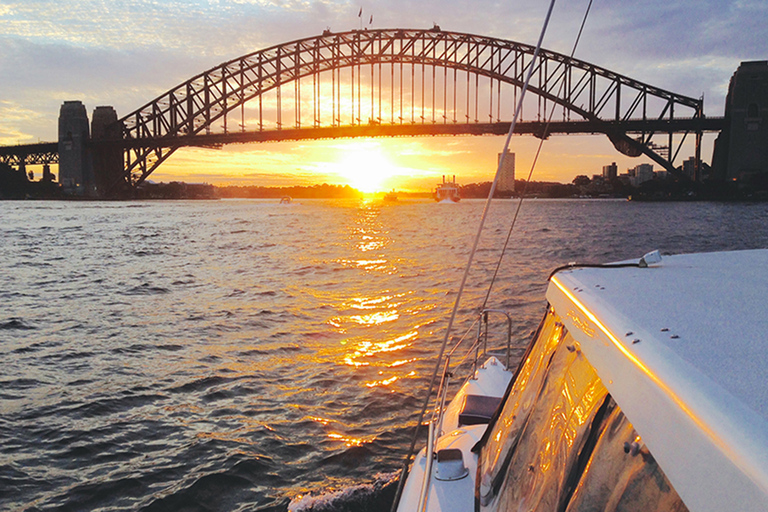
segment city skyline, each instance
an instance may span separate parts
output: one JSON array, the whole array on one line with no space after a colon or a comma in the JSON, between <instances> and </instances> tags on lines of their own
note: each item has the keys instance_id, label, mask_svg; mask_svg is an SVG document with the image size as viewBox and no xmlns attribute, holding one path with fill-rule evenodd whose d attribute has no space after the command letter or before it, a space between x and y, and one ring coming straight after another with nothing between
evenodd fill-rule
<instances>
[{"instance_id":1,"label":"city skyline","mask_svg":"<svg viewBox=\"0 0 768 512\"><path fill-rule=\"evenodd\" d=\"M427 28L436 22L442 28L534 43L544 17L545 5L509 4L509 17L495 15L493 2L479 2L467 13L458 2L432 2L413 6L404 2L356 4L331 2L201 1L146 1L129 4L80 0L61 6L53 2L35 0L23 2L0 2L0 39L7 51L0 58L0 145L56 139L57 113L64 100L82 100L91 116L95 106L113 105L122 116L177 84L224 61L269 46L320 33L327 28L336 31L356 29L373 19L370 28ZM705 113L710 116L722 115L729 78L742 60L764 60L768 29L759 21L768 18L768 7L758 2L681 2L677 3L645 2L647 9L637 9L638 3L593 7L576 57L679 94L705 98ZM475 182L491 179L503 140L499 137L408 138L404 139L350 139L227 146L222 150L182 149L152 175L152 180L269 185L324 182L368 188L430 190L443 174L456 174L460 181ZM598 174L603 165L615 161L622 170L647 161L620 156L605 136L551 136L539 161L534 180L570 182L576 174ZM587 1L557 7L544 47L569 54ZM518 173L526 176L539 139L515 136L510 149L516 153ZM713 135L705 137L702 157L711 160ZM368 168L367 176L362 177L359 168Z\"/></svg>"}]
</instances>

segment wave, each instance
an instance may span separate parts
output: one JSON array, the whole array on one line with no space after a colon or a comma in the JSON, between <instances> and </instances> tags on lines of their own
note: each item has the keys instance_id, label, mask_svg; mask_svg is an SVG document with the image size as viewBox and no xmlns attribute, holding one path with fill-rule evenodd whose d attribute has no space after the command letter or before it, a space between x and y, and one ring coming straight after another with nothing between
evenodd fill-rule
<instances>
[{"instance_id":1,"label":"wave","mask_svg":"<svg viewBox=\"0 0 768 512\"><path fill-rule=\"evenodd\" d=\"M323 493L318 495L312 495L298 496L292 500L288 506L288 512L382 512L389 511L393 501L399 473L388 473L375 475L376 480L369 484L361 484Z\"/></svg>"},{"instance_id":2,"label":"wave","mask_svg":"<svg viewBox=\"0 0 768 512\"><path fill-rule=\"evenodd\" d=\"M13 317L5 321L0 322L0 330L33 330L37 328L24 322L21 318L17 317Z\"/></svg>"},{"instance_id":3,"label":"wave","mask_svg":"<svg viewBox=\"0 0 768 512\"><path fill-rule=\"evenodd\" d=\"M138 286L133 287L123 292L126 295L148 295L165 294L171 292L167 288L152 286L147 283L144 283Z\"/></svg>"}]
</instances>

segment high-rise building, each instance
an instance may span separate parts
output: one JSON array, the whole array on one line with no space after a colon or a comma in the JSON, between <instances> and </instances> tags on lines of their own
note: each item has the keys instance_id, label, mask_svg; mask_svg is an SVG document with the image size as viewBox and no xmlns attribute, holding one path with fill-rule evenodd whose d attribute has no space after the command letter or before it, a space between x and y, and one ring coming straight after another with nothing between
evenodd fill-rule
<instances>
[{"instance_id":1,"label":"high-rise building","mask_svg":"<svg viewBox=\"0 0 768 512\"><path fill-rule=\"evenodd\" d=\"M695 157L690 157L682 162L682 168L683 174L692 180L697 181L696 174L696 164Z\"/></svg>"},{"instance_id":2,"label":"high-rise building","mask_svg":"<svg viewBox=\"0 0 768 512\"><path fill-rule=\"evenodd\" d=\"M654 177L653 164L638 164L634 169L633 185L638 186L643 183L652 180Z\"/></svg>"},{"instance_id":3,"label":"high-rise building","mask_svg":"<svg viewBox=\"0 0 768 512\"><path fill-rule=\"evenodd\" d=\"M504 157L504 160L497 188L500 192L514 192L515 188L515 153L508 151ZM497 166L501 161L502 153L498 153Z\"/></svg>"},{"instance_id":4,"label":"high-rise building","mask_svg":"<svg viewBox=\"0 0 768 512\"><path fill-rule=\"evenodd\" d=\"M616 178L618 174L617 169L617 165L614 161L611 165L603 166L602 171L602 177L606 180L612 180Z\"/></svg>"}]
</instances>

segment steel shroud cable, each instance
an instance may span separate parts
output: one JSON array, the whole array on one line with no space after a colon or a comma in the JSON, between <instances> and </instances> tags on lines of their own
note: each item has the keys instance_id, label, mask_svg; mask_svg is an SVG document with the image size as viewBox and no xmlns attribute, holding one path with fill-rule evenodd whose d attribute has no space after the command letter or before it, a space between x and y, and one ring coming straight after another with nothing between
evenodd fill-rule
<instances>
[{"instance_id":1,"label":"steel shroud cable","mask_svg":"<svg viewBox=\"0 0 768 512\"><path fill-rule=\"evenodd\" d=\"M489 300L492 289L497 277L499 270L522 206L527 186L530 182L542 148L544 141L543 136L539 143L527 178L524 183L516 209L496 266L480 311L484 311ZM573 59L592 5L593 0L589 0L579 31L576 38L566 65ZM553 117L556 104L554 104L551 109L544 128L543 134L546 136ZM560 87L561 93L566 83L564 79Z\"/></svg>"},{"instance_id":2,"label":"steel shroud cable","mask_svg":"<svg viewBox=\"0 0 768 512\"><path fill-rule=\"evenodd\" d=\"M534 52L514 115L505 141L503 153L499 161L496 173L484 207L477 233L465 269L441 347L420 414L414 432L413 438L401 471L400 479L391 512L395 512L403 489L405 478L418 437L418 433L433 391L434 385L451 332L461 299L487 216L493 195L497 185L511 138L522 108L522 104L534 69L556 0L551 0L543 26Z\"/></svg>"}]
</instances>

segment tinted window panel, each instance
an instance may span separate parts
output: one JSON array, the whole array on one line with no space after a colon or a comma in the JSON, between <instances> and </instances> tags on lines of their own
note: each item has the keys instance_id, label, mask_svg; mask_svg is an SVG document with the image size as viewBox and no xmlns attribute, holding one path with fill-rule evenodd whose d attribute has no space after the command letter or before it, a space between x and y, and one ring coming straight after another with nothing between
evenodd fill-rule
<instances>
[{"instance_id":1,"label":"tinted window panel","mask_svg":"<svg viewBox=\"0 0 768 512\"><path fill-rule=\"evenodd\" d=\"M646 447L637 433L619 408L614 407L598 437L597 442L579 482L567 508L567 512L625 512L641 510L683 512L687 509Z\"/></svg>"},{"instance_id":2,"label":"tinted window panel","mask_svg":"<svg viewBox=\"0 0 768 512\"><path fill-rule=\"evenodd\" d=\"M544 385L521 433L498 497L498 510L542 510L551 511L562 510L569 493L567 487L569 476L577 465L582 448L585 444L596 413L606 400L607 392L591 366L581 352L576 348L570 335L566 334L555 351L546 375Z\"/></svg>"},{"instance_id":3,"label":"tinted window panel","mask_svg":"<svg viewBox=\"0 0 768 512\"><path fill-rule=\"evenodd\" d=\"M528 356L522 363L504 406L497 421L489 427L490 432L481 454L482 460L487 461L484 465L486 471L481 477L481 500L487 504L495 495L502 482L506 466L539 393L556 348L560 343L563 333L562 324L550 307Z\"/></svg>"}]
</instances>

